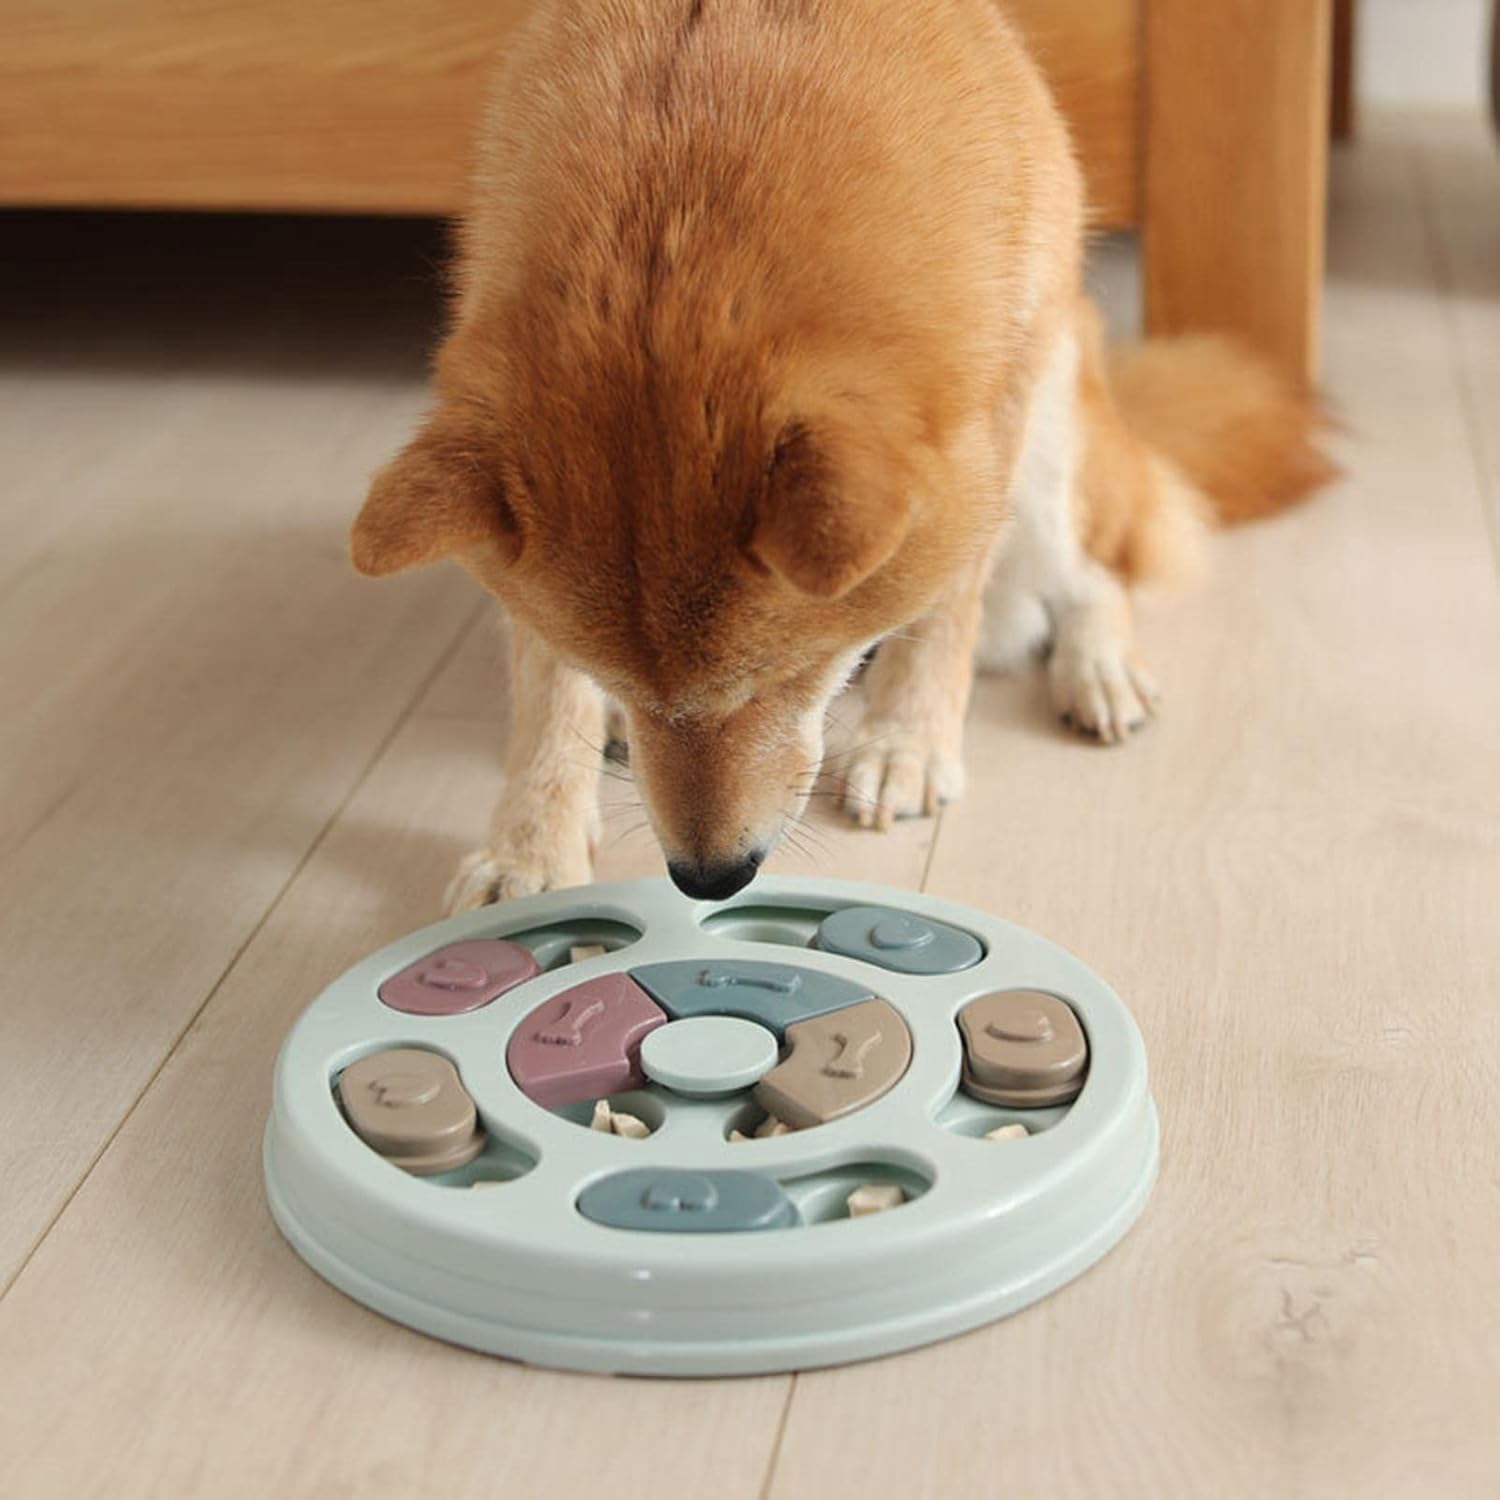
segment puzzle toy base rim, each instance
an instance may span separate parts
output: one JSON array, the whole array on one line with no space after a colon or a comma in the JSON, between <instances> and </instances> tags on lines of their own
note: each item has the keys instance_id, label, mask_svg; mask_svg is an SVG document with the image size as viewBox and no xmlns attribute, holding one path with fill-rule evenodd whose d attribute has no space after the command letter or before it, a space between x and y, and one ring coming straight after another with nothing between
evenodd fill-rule
<instances>
[{"instance_id":1,"label":"puzzle toy base rim","mask_svg":"<svg viewBox=\"0 0 1500 1500\"><path fill-rule=\"evenodd\" d=\"M659 880L557 892L454 918L401 939L342 975L305 1011L283 1045L263 1150L266 1191L275 1223L304 1262L353 1299L394 1320L454 1344L534 1364L589 1372L670 1376L749 1375L836 1365L934 1343L1022 1309L1077 1277L1112 1249L1141 1213L1157 1176L1158 1130L1139 1033L1120 999L1077 960L1034 934L948 901L858 883L780 877L725 903L686 903ZM706 950L743 961L771 958L870 983L904 1015L916 1043L909 1071L885 1096L841 1119L788 1135L729 1144L734 1101L674 1100L672 1111L687 1118L638 1141L603 1136L526 1097L505 1066L506 1043L525 1015L569 984L568 969L551 967L577 921L635 928L630 946L577 966L572 981ZM351 1062L380 1046L422 1045L457 1062L504 1160L522 1164L490 1193L408 1176L357 1138L340 1111L331 1081ZM1090 1074L1076 1102L1056 1110L1001 1111L961 1096L958 1009L996 986L1044 988L1068 996L1090 1038ZM708 1173L742 1167L803 1191L813 1181L840 1203L794 1227L732 1233L662 1233L589 1222L575 1207L581 1188L635 1167ZM855 957L768 945L759 914L777 907L813 917L859 904L883 904L973 931L987 949L979 964L949 975L883 974ZM390 1012L373 999L381 980L440 945L481 936L533 941L544 971L482 1010L435 1019ZM867 1172L884 1169L914 1184L901 1206L858 1218L843 1217L842 1195ZM1001 1112L1028 1122L1032 1137L1010 1142L979 1138ZM569 1174L567 1189L550 1187L541 1162ZM563 935L536 943L536 930L553 926Z\"/></svg>"},{"instance_id":2,"label":"puzzle toy base rim","mask_svg":"<svg viewBox=\"0 0 1500 1500\"><path fill-rule=\"evenodd\" d=\"M797 1336L772 1336L754 1340L621 1340L555 1332L463 1313L368 1276L321 1244L308 1220L294 1211L278 1186L273 1125L268 1125L263 1148L269 1206L278 1228L305 1263L346 1296L390 1319L450 1344L536 1366L584 1373L679 1378L764 1375L838 1366L914 1349L966 1333L1026 1308L1076 1279L1109 1253L1139 1218L1154 1186L1159 1159L1156 1110L1149 1104L1149 1151L1131 1191L1095 1235L1047 1265L1038 1265L1023 1286L992 1287L974 1297L937 1299L919 1311L880 1325L863 1324Z\"/></svg>"}]
</instances>

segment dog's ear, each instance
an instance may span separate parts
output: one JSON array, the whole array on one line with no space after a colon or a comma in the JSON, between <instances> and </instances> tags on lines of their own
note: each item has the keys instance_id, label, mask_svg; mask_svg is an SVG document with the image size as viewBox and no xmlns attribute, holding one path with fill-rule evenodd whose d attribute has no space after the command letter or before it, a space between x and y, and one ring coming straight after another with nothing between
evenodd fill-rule
<instances>
[{"instance_id":1,"label":"dog's ear","mask_svg":"<svg viewBox=\"0 0 1500 1500\"><path fill-rule=\"evenodd\" d=\"M777 439L755 515L749 546L750 554L802 593L831 600L847 593L892 557L911 526L911 502L904 476L892 467L888 455L867 449L830 429L817 429L799 420L786 425Z\"/></svg>"},{"instance_id":2,"label":"dog's ear","mask_svg":"<svg viewBox=\"0 0 1500 1500\"><path fill-rule=\"evenodd\" d=\"M376 475L350 535L353 564L361 573L377 576L467 553L495 549L505 562L513 561L520 551L521 533L494 448L453 412L440 410L427 420L412 441Z\"/></svg>"}]
</instances>

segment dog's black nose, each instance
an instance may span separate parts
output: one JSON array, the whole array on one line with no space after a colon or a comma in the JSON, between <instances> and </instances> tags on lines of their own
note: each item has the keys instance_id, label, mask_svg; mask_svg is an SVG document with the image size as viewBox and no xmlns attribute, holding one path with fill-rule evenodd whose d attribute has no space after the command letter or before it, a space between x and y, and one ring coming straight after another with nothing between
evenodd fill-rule
<instances>
[{"instance_id":1,"label":"dog's black nose","mask_svg":"<svg viewBox=\"0 0 1500 1500\"><path fill-rule=\"evenodd\" d=\"M701 900L721 900L733 895L750 883L765 858L765 850L756 849L736 860L718 862L708 861L674 860L668 862L668 874L678 889L691 898Z\"/></svg>"}]
</instances>

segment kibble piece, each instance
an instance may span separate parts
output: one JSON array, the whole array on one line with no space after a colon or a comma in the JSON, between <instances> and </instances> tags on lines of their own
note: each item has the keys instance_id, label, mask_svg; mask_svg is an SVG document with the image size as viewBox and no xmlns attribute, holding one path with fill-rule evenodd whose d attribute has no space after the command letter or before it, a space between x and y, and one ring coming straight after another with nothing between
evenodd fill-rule
<instances>
[{"instance_id":1,"label":"kibble piece","mask_svg":"<svg viewBox=\"0 0 1500 1500\"><path fill-rule=\"evenodd\" d=\"M640 1118L625 1112L613 1110L608 1101L602 1099L596 1102L590 1124L591 1129L633 1139L643 1139L651 1134L650 1127Z\"/></svg>"},{"instance_id":2,"label":"kibble piece","mask_svg":"<svg viewBox=\"0 0 1500 1500\"><path fill-rule=\"evenodd\" d=\"M756 1138L778 1137L792 1132L792 1126L774 1116L768 1115L764 1121L757 1127L754 1133Z\"/></svg>"},{"instance_id":3,"label":"kibble piece","mask_svg":"<svg viewBox=\"0 0 1500 1500\"><path fill-rule=\"evenodd\" d=\"M746 1142L753 1138L742 1131L736 1128L730 1131L728 1138L731 1143Z\"/></svg>"},{"instance_id":4,"label":"kibble piece","mask_svg":"<svg viewBox=\"0 0 1500 1500\"><path fill-rule=\"evenodd\" d=\"M650 1129L642 1119L628 1113L616 1111L611 1114L611 1127L616 1135L632 1139L641 1139L650 1135Z\"/></svg>"},{"instance_id":5,"label":"kibble piece","mask_svg":"<svg viewBox=\"0 0 1500 1500\"><path fill-rule=\"evenodd\" d=\"M850 1193L846 1201L850 1218L883 1211L901 1205L905 1200L904 1190L896 1183L872 1183L859 1186Z\"/></svg>"},{"instance_id":6,"label":"kibble piece","mask_svg":"<svg viewBox=\"0 0 1500 1500\"><path fill-rule=\"evenodd\" d=\"M1020 1122L1012 1122L1003 1125L985 1134L984 1138L988 1140L1005 1140L1025 1138L1030 1134L1028 1128Z\"/></svg>"},{"instance_id":7,"label":"kibble piece","mask_svg":"<svg viewBox=\"0 0 1500 1500\"><path fill-rule=\"evenodd\" d=\"M570 947L569 954L569 963L574 964L605 955L608 950L603 944L582 944Z\"/></svg>"}]
</instances>

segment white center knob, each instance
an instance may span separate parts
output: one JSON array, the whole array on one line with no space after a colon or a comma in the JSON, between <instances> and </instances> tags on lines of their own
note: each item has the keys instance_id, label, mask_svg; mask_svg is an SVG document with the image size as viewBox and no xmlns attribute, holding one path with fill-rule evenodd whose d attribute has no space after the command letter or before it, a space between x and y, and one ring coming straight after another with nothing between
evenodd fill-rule
<instances>
[{"instance_id":1,"label":"white center knob","mask_svg":"<svg viewBox=\"0 0 1500 1500\"><path fill-rule=\"evenodd\" d=\"M772 1031L752 1021L728 1016L702 1016L673 1021L650 1031L641 1044L642 1069L650 1079L680 1094L693 1097L715 1097L751 1087L778 1062L779 1046Z\"/></svg>"}]
</instances>

